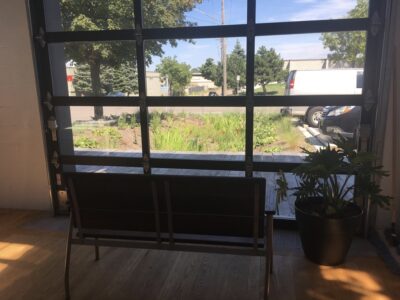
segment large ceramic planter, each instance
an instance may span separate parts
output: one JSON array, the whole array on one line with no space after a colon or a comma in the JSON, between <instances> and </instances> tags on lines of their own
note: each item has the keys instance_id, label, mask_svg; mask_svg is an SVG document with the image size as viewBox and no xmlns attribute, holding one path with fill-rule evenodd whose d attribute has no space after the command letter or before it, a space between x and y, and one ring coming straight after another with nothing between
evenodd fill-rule
<instances>
[{"instance_id":1,"label":"large ceramic planter","mask_svg":"<svg viewBox=\"0 0 400 300\"><path fill-rule=\"evenodd\" d=\"M338 219L332 218L323 218L312 214L308 212L311 205L322 201L318 198L311 198L306 203L302 202L296 201L295 206L295 212L303 249L306 256L311 261L321 265L328 265L333 266L343 263L345 259L353 238L361 222L362 210L355 204L351 204L349 215L343 218Z\"/></svg>"}]
</instances>

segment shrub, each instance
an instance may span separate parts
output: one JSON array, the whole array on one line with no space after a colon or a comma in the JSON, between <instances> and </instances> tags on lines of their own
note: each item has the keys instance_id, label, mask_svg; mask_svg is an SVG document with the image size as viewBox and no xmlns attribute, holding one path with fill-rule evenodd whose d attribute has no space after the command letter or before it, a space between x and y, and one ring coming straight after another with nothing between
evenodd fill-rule
<instances>
[{"instance_id":1,"label":"shrub","mask_svg":"<svg viewBox=\"0 0 400 300\"><path fill-rule=\"evenodd\" d=\"M99 145L96 140L91 140L90 138L83 136L84 137L79 137L75 140L74 138L74 147L82 148L86 148L91 149L98 148L99 146Z\"/></svg>"}]
</instances>

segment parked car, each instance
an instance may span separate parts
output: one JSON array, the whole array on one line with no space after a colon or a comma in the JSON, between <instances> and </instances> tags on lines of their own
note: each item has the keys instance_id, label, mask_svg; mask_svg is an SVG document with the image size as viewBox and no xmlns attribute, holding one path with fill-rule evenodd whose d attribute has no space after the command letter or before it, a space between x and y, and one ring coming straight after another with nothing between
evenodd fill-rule
<instances>
[{"instance_id":1,"label":"parked car","mask_svg":"<svg viewBox=\"0 0 400 300\"><path fill-rule=\"evenodd\" d=\"M114 97L121 97L126 95L122 92L120 91L111 91L113 92L109 92L107 95L107 96Z\"/></svg>"},{"instance_id":2,"label":"parked car","mask_svg":"<svg viewBox=\"0 0 400 300\"><path fill-rule=\"evenodd\" d=\"M319 126L323 133L328 134L333 134L338 133L344 136L353 137L356 130L359 125L361 117L361 106L325 106L319 124Z\"/></svg>"},{"instance_id":3,"label":"parked car","mask_svg":"<svg viewBox=\"0 0 400 300\"><path fill-rule=\"evenodd\" d=\"M285 95L339 95L362 94L363 77L363 69L326 69L324 70L310 70L308 71L294 70L290 72L286 84L285 91ZM283 108L280 112L285 113L289 113L296 116L304 117L305 121L311 126L318 127L319 121L322 115L322 112L325 105L321 102L321 106L295 106Z\"/></svg>"}]
</instances>

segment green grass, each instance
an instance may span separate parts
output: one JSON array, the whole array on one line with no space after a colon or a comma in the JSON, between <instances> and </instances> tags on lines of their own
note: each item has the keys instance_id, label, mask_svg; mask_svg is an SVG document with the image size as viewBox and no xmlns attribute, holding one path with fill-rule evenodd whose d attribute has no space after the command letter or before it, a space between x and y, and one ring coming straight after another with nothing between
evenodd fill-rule
<instances>
[{"instance_id":1,"label":"green grass","mask_svg":"<svg viewBox=\"0 0 400 300\"><path fill-rule=\"evenodd\" d=\"M76 139L74 139L74 146L79 148L83 148L94 149L99 148L99 143L96 141L85 136L80 136Z\"/></svg>"},{"instance_id":2,"label":"green grass","mask_svg":"<svg viewBox=\"0 0 400 300\"><path fill-rule=\"evenodd\" d=\"M154 112L149 115L151 149L163 151L204 152L245 152L245 114L236 112L216 113L188 113ZM304 142L304 138L294 126L290 117L285 117L278 114L260 112L254 114L254 146L255 152L262 153L280 152L286 150L298 150L299 146ZM135 127L139 125L135 117L122 115L113 126L89 127L80 125L73 126L74 140L74 147L98 149L124 149L129 149L133 139L127 142L126 137L133 136Z\"/></svg>"},{"instance_id":3,"label":"green grass","mask_svg":"<svg viewBox=\"0 0 400 300\"><path fill-rule=\"evenodd\" d=\"M152 148L156 150L173 151L193 151L197 152L214 151L231 152L244 151L244 135L245 129L244 114L236 113L212 114L187 114L153 113L150 119L150 127Z\"/></svg>"},{"instance_id":4,"label":"green grass","mask_svg":"<svg viewBox=\"0 0 400 300\"><path fill-rule=\"evenodd\" d=\"M273 143L277 141L278 137L277 132L278 125L276 121L281 117L274 114L256 113L254 117L254 133L253 138L254 148L261 152L278 152L282 149L272 146Z\"/></svg>"},{"instance_id":5,"label":"green grass","mask_svg":"<svg viewBox=\"0 0 400 300\"><path fill-rule=\"evenodd\" d=\"M117 128L109 126L104 126L106 127L99 128L94 130L93 132L94 136L99 138L100 141L99 144L103 148L109 149L118 148L118 146L121 140L122 140L122 136L120 132L119 132Z\"/></svg>"},{"instance_id":6,"label":"green grass","mask_svg":"<svg viewBox=\"0 0 400 300\"><path fill-rule=\"evenodd\" d=\"M286 150L297 150L299 149L299 145L303 143L304 141L304 137L299 131L299 130L294 127L292 119L289 117L281 117L278 123L279 133L280 138L285 141L286 145Z\"/></svg>"},{"instance_id":7,"label":"green grass","mask_svg":"<svg viewBox=\"0 0 400 300\"><path fill-rule=\"evenodd\" d=\"M284 95L285 87L285 83L278 83L274 84L269 84L266 86L267 94L268 95L275 95L279 96ZM263 95L264 93L262 87L258 88L256 88L255 91L254 91L256 95Z\"/></svg>"},{"instance_id":8,"label":"green grass","mask_svg":"<svg viewBox=\"0 0 400 300\"><path fill-rule=\"evenodd\" d=\"M119 116L116 116L118 128L120 129L133 128L139 126L140 126L140 124L137 119L137 114L134 114L124 113Z\"/></svg>"},{"instance_id":9,"label":"green grass","mask_svg":"<svg viewBox=\"0 0 400 300\"><path fill-rule=\"evenodd\" d=\"M171 151L216 152L244 152L245 148L245 113L232 113L214 114L210 113L202 114L191 114L179 115L168 113L156 113L151 115L150 122L151 141L152 149L156 150ZM301 142L302 136L293 126L291 118L287 117L283 117L278 114L256 113L254 118L254 148L259 152L268 153L275 152L279 152L288 148L295 148Z\"/></svg>"},{"instance_id":10,"label":"green grass","mask_svg":"<svg viewBox=\"0 0 400 300\"><path fill-rule=\"evenodd\" d=\"M120 132L117 127L113 126L92 127L86 126L77 125L72 127L74 139L74 147L82 148L97 149L114 149L119 148L120 143L122 142L122 136Z\"/></svg>"}]
</instances>

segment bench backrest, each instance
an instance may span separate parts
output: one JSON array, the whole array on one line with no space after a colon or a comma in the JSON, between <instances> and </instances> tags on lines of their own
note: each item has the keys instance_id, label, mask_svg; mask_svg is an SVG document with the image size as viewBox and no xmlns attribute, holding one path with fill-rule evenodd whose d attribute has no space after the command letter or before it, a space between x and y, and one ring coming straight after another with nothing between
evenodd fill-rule
<instances>
[{"instance_id":1,"label":"bench backrest","mask_svg":"<svg viewBox=\"0 0 400 300\"><path fill-rule=\"evenodd\" d=\"M155 236L165 233L170 235L181 234L216 235L242 237L263 237L264 231L265 178L222 177L210 176L184 176L160 175L81 173L65 173L74 214L74 222L76 227L89 230L105 230L147 232L154 232Z\"/></svg>"},{"instance_id":2,"label":"bench backrest","mask_svg":"<svg viewBox=\"0 0 400 300\"><path fill-rule=\"evenodd\" d=\"M255 230L259 231L257 235L262 236L264 225L263 221L265 192L265 179L261 178L250 178L230 177L192 176L188 177L182 176L171 177L165 178L164 184L166 190L165 195L169 195L171 204L173 231L179 233L252 237ZM257 224L257 228L253 227Z\"/></svg>"},{"instance_id":3,"label":"bench backrest","mask_svg":"<svg viewBox=\"0 0 400 300\"><path fill-rule=\"evenodd\" d=\"M152 232L156 231L155 222L155 210L152 181L150 177L137 174L113 174L91 173L67 173L66 176L69 192L70 200L74 214L75 226L84 229L89 229L131 231L139 231Z\"/></svg>"}]
</instances>

